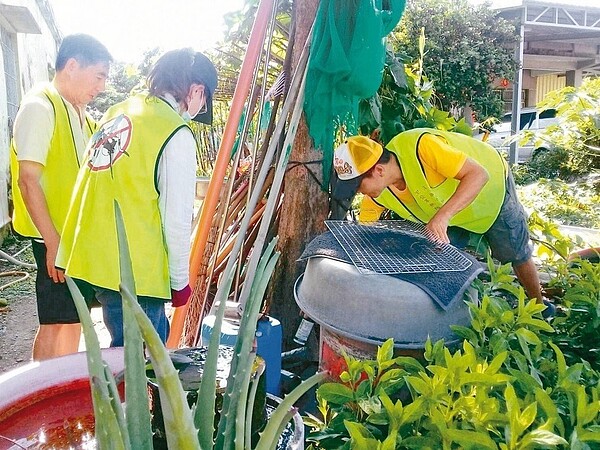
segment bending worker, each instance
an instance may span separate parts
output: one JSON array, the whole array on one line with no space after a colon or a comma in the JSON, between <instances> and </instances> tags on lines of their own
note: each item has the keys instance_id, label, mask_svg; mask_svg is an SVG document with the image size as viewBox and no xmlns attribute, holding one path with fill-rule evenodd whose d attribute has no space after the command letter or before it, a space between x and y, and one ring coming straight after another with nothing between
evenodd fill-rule
<instances>
[{"instance_id":1,"label":"bending worker","mask_svg":"<svg viewBox=\"0 0 600 450\"><path fill-rule=\"evenodd\" d=\"M457 227L485 236L494 257L504 264L510 262L519 281L523 285L528 296L542 303L541 287L536 267L532 259L532 250L525 213L517 198L513 177L501 155L490 145L461 134L430 129L414 129L398 134L384 148L376 141L364 136L351 137L334 151L334 166L338 179L333 196L341 200L351 198L357 191L365 195L359 216L362 222L377 220L385 208L390 209L405 219L426 224L426 231L432 239L444 243L449 243L448 227Z\"/></svg>"}]
</instances>

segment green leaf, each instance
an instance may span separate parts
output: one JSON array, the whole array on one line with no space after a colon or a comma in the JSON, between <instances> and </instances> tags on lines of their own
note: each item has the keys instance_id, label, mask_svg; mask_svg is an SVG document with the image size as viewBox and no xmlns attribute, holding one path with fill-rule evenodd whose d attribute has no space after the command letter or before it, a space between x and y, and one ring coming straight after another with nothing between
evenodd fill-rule
<instances>
[{"instance_id":1,"label":"green leaf","mask_svg":"<svg viewBox=\"0 0 600 450\"><path fill-rule=\"evenodd\" d=\"M556 355L557 361L557 366L559 378L561 378L565 376L566 370L567 365L563 354L561 350L554 343L550 342L549 343L550 347L553 349Z\"/></svg>"},{"instance_id":2,"label":"green leaf","mask_svg":"<svg viewBox=\"0 0 600 450\"><path fill-rule=\"evenodd\" d=\"M525 318L519 318L518 323L521 325L528 325L529 327L550 333L554 333L554 328L550 324L544 320L528 317Z\"/></svg>"},{"instance_id":3,"label":"green leaf","mask_svg":"<svg viewBox=\"0 0 600 450\"><path fill-rule=\"evenodd\" d=\"M372 391L372 385L370 379L366 379L361 382L360 383L357 388L355 394L355 398L357 399L368 398L370 395Z\"/></svg>"},{"instance_id":4,"label":"green leaf","mask_svg":"<svg viewBox=\"0 0 600 450\"><path fill-rule=\"evenodd\" d=\"M354 400L354 391L350 388L342 384L336 383L325 383L318 388L317 392L319 397L325 400L329 403L338 405L342 405L346 403Z\"/></svg>"},{"instance_id":5,"label":"green leaf","mask_svg":"<svg viewBox=\"0 0 600 450\"><path fill-rule=\"evenodd\" d=\"M532 431L528 433L521 439L520 444L520 448L539 448L539 446L548 447L553 447L561 445L568 445L568 443L563 437L546 430L538 429Z\"/></svg>"},{"instance_id":6,"label":"green leaf","mask_svg":"<svg viewBox=\"0 0 600 450\"><path fill-rule=\"evenodd\" d=\"M377 363L380 365L393 359L394 345L394 341L390 338L383 343L378 349L377 354Z\"/></svg>"},{"instance_id":7,"label":"green leaf","mask_svg":"<svg viewBox=\"0 0 600 450\"><path fill-rule=\"evenodd\" d=\"M359 398L357 402L360 408L367 414L380 413L382 409L380 401L378 397L371 397L369 398Z\"/></svg>"},{"instance_id":8,"label":"green leaf","mask_svg":"<svg viewBox=\"0 0 600 450\"><path fill-rule=\"evenodd\" d=\"M424 395L428 395L431 391L431 389L428 383L422 379L417 377L409 376L408 378L407 376L407 381L419 394Z\"/></svg>"},{"instance_id":9,"label":"green leaf","mask_svg":"<svg viewBox=\"0 0 600 450\"><path fill-rule=\"evenodd\" d=\"M558 429L562 436L565 432L564 424L561 418L560 418L558 410L556 405L546 391L540 388L535 388L535 398L537 402L540 406L548 418Z\"/></svg>"},{"instance_id":10,"label":"green leaf","mask_svg":"<svg viewBox=\"0 0 600 450\"><path fill-rule=\"evenodd\" d=\"M406 371L402 369L391 369L383 373L384 374L380 377L376 388L375 393L378 394L382 391L390 393L391 390L395 390L400 387L404 384L404 376L406 375Z\"/></svg>"},{"instance_id":11,"label":"green leaf","mask_svg":"<svg viewBox=\"0 0 600 450\"><path fill-rule=\"evenodd\" d=\"M112 449L119 450L123 450L131 448L129 442L124 439L123 432L127 431L126 427L120 425L116 415L112 409L111 404L111 399L108 394L104 381L101 380L94 376L90 376L90 382L94 404L94 412L96 424L96 442L99 449L104 450Z\"/></svg>"},{"instance_id":12,"label":"green leaf","mask_svg":"<svg viewBox=\"0 0 600 450\"><path fill-rule=\"evenodd\" d=\"M409 424L414 422L422 418L426 414L427 410L427 403L423 397L419 397L411 403L407 405L403 408L404 412L401 419L401 425Z\"/></svg>"},{"instance_id":13,"label":"green leaf","mask_svg":"<svg viewBox=\"0 0 600 450\"><path fill-rule=\"evenodd\" d=\"M497 446L493 439L485 432L479 432L455 429L448 429L442 432L442 433L445 438L455 442L465 449L491 449L496 450Z\"/></svg>"},{"instance_id":14,"label":"green leaf","mask_svg":"<svg viewBox=\"0 0 600 450\"><path fill-rule=\"evenodd\" d=\"M540 345L541 341L537 335L528 329L524 328L519 328L516 332L517 335L523 337L524 340L528 343L534 345Z\"/></svg>"},{"instance_id":15,"label":"green leaf","mask_svg":"<svg viewBox=\"0 0 600 450\"><path fill-rule=\"evenodd\" d=\"M388 435L382 444L379 448L379 450L394 450L396 449L397 437L396 433L394 433Z\"/></svg>"},{"instance_id":16,"label":"green leaf","mask_svg":"<svg viewBox=\"0 0 600 450\"><path fill-rule=\"evenodd\" d=\"M199 449L197 434L191 411L187 403L187 398L179 380L177 371L172 364L167 351L159 336L150 320L138 303L131 285L126 285L125 280L133 280L130 255L121 213L119 206L115 203L116 220L118 233L119 247L119 259L122 282L120 290L125 307L129 307L146 344L146 348L150 356L159 389L168 447L174 448ZM146 376L137 381L146 384Z\"/></svg>"},{"instance_id":17,"label":"green leaf","mask_svg":"<svg viewBox=\"0 0 600 450\"><path fill-rule=\"evenodd\" d=\"M248 372L252 370L253 358L247 357L252 354L252 349L256 334L256 328L264 294L280 253L273 251L276 240L275 237L261 256L238 330L238 336L236 342L225 394L223 398L223 403L215 447L220 448L228 448L236 438L235 424L244 419L241 415L246 408L238 406L247 402L247 397L242 395ZM272 444L267 439L277 439L276 434L283 418L288 412L281 413L280 421L272 425L267 425L270 431L268 435L264 432L260 440L268 447ZM231 274L235 273L235 266L231 265L227 278L231 280ZM216 325L212 335L219 335ZM225 293L230 290L224 289ZM220 286L219 291L224 287ZM209 354L211 349L209 345Z\"/></svg>"},{"instance_id":18,"label":"green leaf","mask_svg":"<svg viewBox=\"0 0 600 450\"><path fill-rule=\"evenodd\" d=\"M507 351L503 351L495 356L491 363L489 363L489 364L485 371L486 374L491 375L495 374L499 371L502 366L502 365L506 360L508 353Z\"/></svg>"},{"instance_id":19,"label":"green leaf","mask_svg":"<svg viewBox=\"0 0 600 450\"><path fill-rule=\"evenodd\" d=\"M579 439L583 442L593 442L600 443L600 432L596 431L595 432L583 430L580 433Z\"/></svg>"},{"instance_id":20,"label":"green leaf","mask_svg":"<svg viewBox=\"0 0 600 450\"><path fill-rule=\"evenodd\" d=\"M457 336L461 338L466 339L472 342L477 342L478 340L477 334L473 331L473 329L463 326L455 325L451 325L452 330Z\"/></svg>"},{"instance_id":21,"label":"green leaf","mask_svg":"<svg viewBox=\"0 0 600 450\"><path fill-rule=\"evenodd\" d=\"M522 430L526 430L534 421L537 415L537 403L534 402L528 405L523 411L519 418L519 423Z\"/></svg>"},{"instance_id":22,"label":"green leaf","mask_svg":"<svg viewBox=\"0 0 600 450\"><path fill-rule=\"evenodd\" d=\"M268 450L274 447L279 437L279 431L289 412L295 402L306 392L315 385L323 381L328 375L324 372L319 372L304 381L286 396L271 415L264 430L261 434L260 439L255 448L257 450Z\"/></svg>"},{"instance_id":23,"label":"green leaf","mask_svg":"<svg viewBox=\"0 0 600 450\"><path fill-rule=\"evenodd\" d=\"M420 372L424 372L425 370L421 363L417 360L415 358L411 357L399 356L401 357L396 357L395 361L397 365L409 371Z\"/></svg>"},{"instance_id":24,"label":"green leaf","mask_svg":"<svg viewBox=\"0 0 600 450\"><path fill-rule=\"evenodd\" d=\"M128 431L123 418L123 412L116 409L121 407L120 402L118 406L113 403L106 378L107 373L102 359L98 337L95 331L89 310L83 296L74 282L70 277L66 277L66 283L73 299L80 319L86 346L86 356L90 381L95 420L96 441L99 449L109 449L112 445L116 449L129 449L129 440L126 436ZM116 406L114 410L112 405Z\"/></svg>"},{"instance_id":25,"label":"green leaf","mask_svg":"<svg viewBox=\"0 0 600 450\"><path fill-rule=\"evenodd\" d=\"M142 336L138 326L123 326L125 347L124 356L126 362L125 379L125 401L125 415L132 445L137 449L153 449L150 411L148 407L149 401L145 362ZM135 285L132 274L122 269L121 284L131 293L135 293ZM123 302L123 324L135 324L135 318L129 302ZM146 383L140 381L145 379Z\"/></svg>"},{"instance_id":26,"label":"green leaf","mask_svg":"<svg viewBox=\"0 0 600 450\"><path fill-rule=\"evenodd\" d=\"M370 431L366 427L361 424L353 422L347 421L343 421L350 435L352 441L351 446L353 450L372 450L377 448L378 442Z\"/></svg>"},{"instance_id":27,"label":"green leaf","mask_svg":"<svg viewBox=\"0 0 600 450\"><path fill-rule=\"evenodd\" d=\"M464 118L461 118L455 125L453 129L451 130L454 132L460 133L470 137L473 135L473 130L470 125L467 124Z\"/></svg>"},{"instance_id":28,"label":"green leaf","mask_svg":"<svg viewBox=\"0 0 600 450\"><path fill-rule=\"evenodd\" d=\"M386 413L382 412L377 412L379 413L373 413L368 415L366 422L370 423L375 425L384 426L388 425L390 422Z\"/></svg>"}]
</instances>

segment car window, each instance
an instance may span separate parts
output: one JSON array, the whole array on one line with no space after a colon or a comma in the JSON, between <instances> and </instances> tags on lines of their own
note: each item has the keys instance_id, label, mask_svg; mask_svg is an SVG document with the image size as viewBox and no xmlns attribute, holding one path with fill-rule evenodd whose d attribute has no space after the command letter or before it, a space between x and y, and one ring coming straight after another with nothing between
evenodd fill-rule
<instances>
[{"instance_id":1,"label":"car window","mask_svg":"<svg viewBox=\"0 0 600 450\"><path fill-rule=\"evenodd\" d=\"M556 110L554 109L546 109L548 110L541 111L538 118L543 119L555 118L556 116Z\"/></svg>"},{"instance_id":2,"label":"car window","mask_svg":"<svg viewBox=\"0 0 600 450\"><path fill-rule=\"evenodd\" d=\"M519 129L522 130L526 128L530 128L532 124L535 119L535 111L533 112L522 113L521 116L520 124Z\"/></svg>"},{"instance_id":3,"label":"car window","mask_svg":"<svg viewBox=\"0 0 600 450\"><path fill-rule=\"evenodd\" d=\"M525 128L530 128L534 121L536 116L536 112L534 111L521 112L521 118L519 126L519 129L522 130ZM510 130L510 125L512 118L512 113L507 113L503 116L499 125L499 129L504 130Z\"/></svg>"}]
</instances>

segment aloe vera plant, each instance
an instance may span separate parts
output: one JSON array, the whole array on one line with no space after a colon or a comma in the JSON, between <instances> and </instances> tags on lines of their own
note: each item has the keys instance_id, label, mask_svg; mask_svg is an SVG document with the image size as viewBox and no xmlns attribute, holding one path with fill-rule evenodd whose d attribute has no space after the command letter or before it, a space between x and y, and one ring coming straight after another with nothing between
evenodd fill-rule
<instances>
[{"instance_id":1,"label":"aloe vera plant","mask_svg":"<svg viewBox=\"0 0 600 450\"><path fill-rule=\"evenodd\" d=\"M247 428L251 422L248 403L253 401L252 369L255 354L252 348L256 327L256 322L265 290L278 257L274 251L275 241L270 243L258 265L250 296L242 318L220 417L216 442L214 442L215 402L218 341L226 300L220 297L220 304L204 368L196 405L190 408L176 370L163 343L137 301L130 257L120 210L117 205L116 214L119 239L121 280L120 292L123 298L124 318L127 322L125 338L125 357L126 405L123 409L112 373L102 360L99 343L84 299L72 279L67 281L80 315L85 338L96 422L96 440L99 449L152 449L152 437L142 348L144 343L151 360L159 392L168 447L175 449L252 449ZM293 403L305 392L324 378L324 374L317 374L304 382L285 398L271 416L256 446L257 450L274 448L284 425L289 419ZM230 272L225 278L226 287L220 292L227 292L233 276Z\"/></svg>"}]
</instances>

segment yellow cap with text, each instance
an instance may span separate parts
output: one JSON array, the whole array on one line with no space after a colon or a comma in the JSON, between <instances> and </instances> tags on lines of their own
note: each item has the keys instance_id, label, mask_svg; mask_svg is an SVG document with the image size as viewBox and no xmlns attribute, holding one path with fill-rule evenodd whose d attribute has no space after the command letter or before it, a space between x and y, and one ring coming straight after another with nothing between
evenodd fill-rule
<instances>
[{"instance_id":1,"label":"yellow cap with text","mask_svg":"<svg viewBox=\"0 0 600 450\"><path fill-rule=\"evenodd\" d=\"M383 149L381 145L368 137L359 135L350 137L342 144L335 149L334 154L333 166L340 180L349 180L357 177L365 173L375 165L383 153Z\"/></svg>"}]
</instances>

